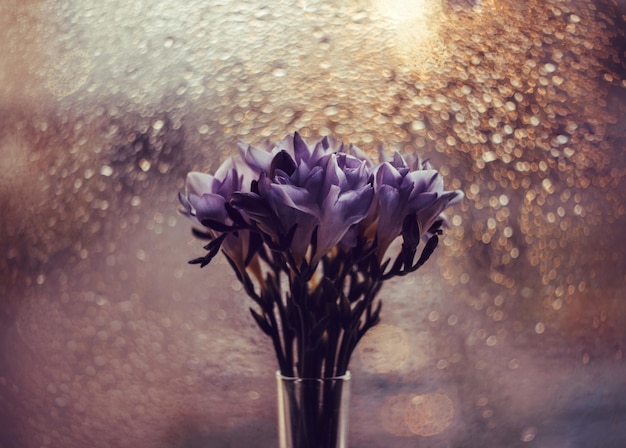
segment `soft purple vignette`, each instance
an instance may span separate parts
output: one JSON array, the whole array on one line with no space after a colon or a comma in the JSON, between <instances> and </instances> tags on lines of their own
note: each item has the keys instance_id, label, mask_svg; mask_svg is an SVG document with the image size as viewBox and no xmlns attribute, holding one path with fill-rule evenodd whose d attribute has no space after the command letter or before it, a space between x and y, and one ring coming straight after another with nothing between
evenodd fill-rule
<instances>
[{"instance_id":1,"label":"soft purple vignette","mask_svg":"<svg viewBox=\"0 0 626 448\"><path fill-rule=\"evenodd\" d=\"M201 225L208 220L230 226L234 224L225 208L229 201L248 223L253 223L276 240L296 226L289 250L298 263L305 259L313 265L338 245L342 247L353 247L359 233L373 244L376 239L376 249L381 261L392 242L401 235L404 219L414 214L422 239L429 239L431 226L439 220L446 222L443 211L463 198L462 191L445 191L441 175L428 164L414 157L405 157L396 151L390 161L381 150L377 166L359 147L350 144L348 148L327 136L309 147L297 133L274 145L267 143L260 147L239 145L239 154L228 158L213 175L192 171L187 176L185 193L178 196L182 205L182 213ZM243 266L247 236L245 230L226 236L222 248L238 265ZM272 163L281 151L286 152L295 164L291 173L272 167ZM245 205L249 202L237 200L243 196L251 196L267 205L270 210L247 210ZM316 231L316 252L311 254L311 243ZM258 183L258 192L250 192L253 180ZM220 232L206 226L209 234L216 237Z\"/></svg>"}]
</instances>

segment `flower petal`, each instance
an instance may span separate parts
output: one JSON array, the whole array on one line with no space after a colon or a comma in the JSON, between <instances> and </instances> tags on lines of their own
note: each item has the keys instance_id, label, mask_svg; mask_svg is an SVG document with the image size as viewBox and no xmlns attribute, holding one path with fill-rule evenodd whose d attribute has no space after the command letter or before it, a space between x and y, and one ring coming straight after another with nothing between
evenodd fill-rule
<instances>
[{"instance_id":1,"label":"flower petal","mask_svg":"<svg viewBox=\"0 0 626 448\"><path fill-rule=\"evenodd\" d=\"M188 194L194 194L200 196L205 193L211 193L215 191L219 184L219 181L212 175L199 172L191 172L187 174L186 183L186 190Z\"/></svg>"},{"instance_id":2,"label":"flower petal","mask_svg":"<svg viewBox=\"0 0 626 448\"><path fill-rule=\"evenodd\" d=\"M374 195L373 187L369 186L365 186L359 190L352 190L342 193L339 185L332 185L326 198L321 207L322 214L318 231L318 246L316 255L313 261L315 263L329 250L341 241L352 226L365 218L370 208Z\"/></svg>"},{"instance_id":3,"label":"flower petal","mask_svg":"<svg viewBox=\"0 0 626 448\"><path fill-rule=\"evenodd\" d=\"M299 164L304 161L305 163L309 161L311 157L311 151L307 145L299 134L299 133L295 132L293 138L293 152L296 163Z\"/></svg>"},{"instance_id":4,"label":"flower petal","mask_svg":"<svg viewBox=\"0 0 626 448\"><path fill-rule=\"evenodd\" d=\"M201 222L204 220L211 220L226 224L229 220L225 205L226 201L221 195L215 194L204 194L192 203L196 211L196 217Z\"/></svg>"},{"instance_id":5,"label":"flower petal","mask_svg":"<svg viewBox=\"0 0 626 448\"><path fill-rule=\"evenodd\" d=\"M283 205L295 209L313 216L319 216L319 208L315 203L309 192L304 188L291 185L270 184L266 194L261 193L269 202L278 214L279 205Z\"/></svg>"},{"instance_id":6,"label":"flower petal","mask_svg":"<svg viewBox=\"0 0 626 448\"><path fill-rule=\"evenodd\" d=\"M378 185L392 185L396 186L401 182L402 176L394 166L387 162L378 166L375 177L376 183Z\"/></svg>"},{"instance_id":7,"label":"flower petal","mask_svg":"<svg viewBox=\"0 0 626 448\"><path fill-rule=\"evenodd\" d=\"M417 217L423 234L429 230L432 225L440 216L445 209L449 206L451 201L457 197L457 192L447 192L436 198L436 200L432 202L430 206L417 210Z\"/></svg>"},{"instance_id":8,"label":"flower petal","mask_svg":"<svg viewBox=\"0 0 626 448\"><path fill-rule=\"evenodd\" d=\"M247 147L239 146L240 153L242 159L253 172L258 175L260 172L269 170L273 156L270 152L248 145Z\"/></svg>"}]
</instances>

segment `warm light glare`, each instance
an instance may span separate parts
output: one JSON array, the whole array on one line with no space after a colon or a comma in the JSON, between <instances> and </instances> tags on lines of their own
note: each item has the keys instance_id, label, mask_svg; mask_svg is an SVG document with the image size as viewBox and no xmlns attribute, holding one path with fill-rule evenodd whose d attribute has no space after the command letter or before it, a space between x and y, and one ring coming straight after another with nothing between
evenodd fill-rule
<instances>
[{"instance_id":1,"label":"warm light glare","mask_svg":"<svg viewBox=\"0 0 626 448\"><path fill-rule=\"evenodd\" d=\"M442 0L396 0L390 1L376 0L374 6L381 15L391 20L393 27L394 35L393 39L396 52L405 65L416 68L422 69L438 64L442 44L440 33L441 25L443 18Z\"/></svg>"},{"instance_id":2,"label":"warm light glare","mask_svg":"<svg viewBox=\"0 0 626 448\"><path fill-rule=\"evenodd\" d=\"M379 12L385 16L400 21L406 21L423 17L428 13L428 9L431 3L435 3L431 0L376 0L375 5Z\"/></svg>"}]
</instances>

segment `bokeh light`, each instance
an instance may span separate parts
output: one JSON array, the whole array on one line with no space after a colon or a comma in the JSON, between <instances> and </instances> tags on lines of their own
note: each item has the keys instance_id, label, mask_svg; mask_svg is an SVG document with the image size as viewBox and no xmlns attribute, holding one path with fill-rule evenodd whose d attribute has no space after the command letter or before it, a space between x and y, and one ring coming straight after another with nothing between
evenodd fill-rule
<instances>
[{"instance_id":1,"label":"bokeh light","mask_svg":"<svg viewBox=\"0 0 626 448\"><path fill-rule=\"evenodd\" d=\"M454 407L453 403L447 395L439 393L429 393L431 394L417 395L412 397L406 406L404 419L407 426L413 434L429 437L439 434L446 430L450 425L454 417Z\"/></svg>"},{"instance_id":2,"label":"bokeh light","mask_svg":"<svg viewBox=\"0 0 626 448\"><path fill-rule=\"evenodd\" d=\"M408 358L411 349L408 336L401 328L387 324L379 324L364 336L358 347L358 353L365 368L372 371L380 373L388 373L401 368Z\"/></svg>"}]
</instances>

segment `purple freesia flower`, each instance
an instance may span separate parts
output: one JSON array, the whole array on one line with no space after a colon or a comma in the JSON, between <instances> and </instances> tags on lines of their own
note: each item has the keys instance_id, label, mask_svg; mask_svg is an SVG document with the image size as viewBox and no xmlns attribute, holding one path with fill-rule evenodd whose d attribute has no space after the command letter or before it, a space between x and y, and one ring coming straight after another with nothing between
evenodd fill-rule
<instances>
[{"instance_id":1,"label":"purple freesia flower","mask_svg":"<svg viewBox=\"0 0 626 448\"><path fill-rule=\"evenodd\" d=\"M261 151L250 146L242 156L251 169L261 171L258 183L258 192L234 196L234 205L248 219L254 222L277 242L292 230L290 249L295 261L299 264L309 255L308 262L315 264L343 238L351 227L367 216L374 194L373 187L369 181L370 174L365 162L349 154L331 152L331 147L342 148L325 138L311 148L296 133L293 139L283 140L280 151L276 152L274 148L262 155ZM267 203L267 209L255 206L251 213L250 203ZM315 246L314 253L308 253L311 243ZM273 154L271 161L266 154Z\"/></svg>"},{"instance_id":2,"label":"purple freesia flower","mask_svg":"<svg viewBox=\"0 0 626 448\"><path fill-rule=\"evenodd\" d=\"M227 204L231 199L234 192L244 190L245 177L237 171L238 163L236 158L230 157L220 166L214 175L197 172L190 172L187 176L184 194L179 193L179 200L183 207L181 213L207 229L207 233L213 238L225 236L221 244L221 248L240 270L244 270L250 239L249 231L243 230L236 233L229 232L224 236L222 230L233 226L234 222L227 210Z\"/></svg>"},{"instance_id":3,"label":"purple freesia flower","mask_svg":"<svg viewBox=\"0 0 626 448\"><path fill-rule=\"evenodd\" d=\"M230 198L233 192L241 190L243 186L243 176L239 175L236 168L236 161L232 158L228 158L218 169L214 175L197 172L188 172L185 188L185 194L179 193L179 199L183 207L182 213L201 225L209 221L214 221L226 225L231 225L232 221L228 216L225 205Z\"/></svg>"},{"instance_id":4,"label":"purple freesia flower","mask_svg":"<svg viewBox=\"0 0 626 448\"><path fill-rule=\"evenodd\" d=\"M428 163L417 160L412 170L402 156L396 152L392 160L381 163L375 170L376 207L372 210L374 216L370 215L370 227L375 224L379 259L382 259L391 242L401 235L404 222L408 216L414 216L417 222L417 226L420 235L427 239L430 235L431 227L439 220L443 220L442 212L449 206L460 201L463 195L460 191L444 191L442 178L438 172L432 169Z\"/></svg>"},{"instance_id":5,"label":"purple freesia flower","mask_svg":"<svg viewBox=\"0 0 626 448\"><path fill-rule=\"evenodd\" d=\"M279 172L272 180L263 173L259 182L259 198L267 203L272 213L259 219L249 215L251 220L256 221L261 228L275 228L274 235L287 236L290 232L294 232L290 237L290 250L296 262L300 263L305 256L311 241L314 230L319 224L320 210L306 184L314 182L314 175L307 178L308 182L299 185L283 172ZM242 213L246 214L247 210L241 209Z\"/></svg>"},{"instance_id":6,"label":"purple freesia flower","mask_svg":"<svg viewBox=\"0 0 626 448\"><path fill-rule=\"evenodd\" d=\"M239 144L238 147L241 158L255 178L258 178L261 172L269 173L272 162L277 154L283 151L287 153L298 166L305 166L311 169L324 155L342 151L343 144L336 141L329 137L324 137L312 147L306 144L299 134L295 133L284 138L283 140L276 144L266 141L258 147L250 145Z\"/></svg>"},{"instance_id":7,"label":"purple freesia flower","mask_svg":"<svg viewBox=\"0 0 626 448\"><path fill-rule=\"evenodd\" d=\"M325 176L321 187L316 193L321 207L320 214L320 223L317 233L317 250L312 261L315 263L327 252L340 242L351 228L367 216L374 196L374 190L369 181L370 176L365 163L348 154L341 153L328 156L324 172Z\"/></svg>"}]
</instances>

